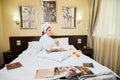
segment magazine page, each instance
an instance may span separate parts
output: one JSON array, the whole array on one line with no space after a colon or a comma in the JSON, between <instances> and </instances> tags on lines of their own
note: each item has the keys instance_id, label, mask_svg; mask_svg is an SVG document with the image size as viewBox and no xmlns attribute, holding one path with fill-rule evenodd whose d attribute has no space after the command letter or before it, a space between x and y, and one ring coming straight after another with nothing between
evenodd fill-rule
<instances>
[{"instance_id":1,"label":"magazine page","mask_svg":"<svg viewBox=\"0 0 120 80\"><path fill-rule=\"evenodd\" d=\"M93 77L95 76L93 72L88 68L79 66L74 66L81 71L81 73L77 75L78 79L84 78Z\"/></svg>"},{"instance_id":2,"label":"magazine page","mask_svg":"<svg viewBox=\"0 0 120 80\"><path fill-rule=\"evenodd\" d=\"M54 75L54 68L52 69L38 69L36 72L35 78L42 78L53 77Z\"/></svg>"},{"instance_id":3,"label":"magazine page","mask_svg":"<svg viewBox=\"0 0 120 80\"><path fill-rule=\"evenodd\" d=\"M35 78L37 79L42 78L47 78L56 79L64 76L63 73L62 75L58 69L58 67L56 67L54 68L42 69L38 69L36 72Z\"/></svg>"},{"instance_id":4,"label":"magazine page","mask_svg":"<svg viewBox=\"0 0 120 80\"><path fill-rule=\"evenodd\" d=\"M88 68L79 66L75 66L77 69L81 71L81 73L79 74L84 75L89 75L94 73Z\"/></svg>"},{"instance_id":5,"label":"magazine page","mask_svg":"<svg viewBox=\"0 0 120 80\"><path fill-rule=\"evenodd\" d=\"M88 68L79 66L71 66L67 67L66 66L62 67L58 67L58 69L61 75L62 73L66 78L72 80L70 79L74 80L75 79L76 80L83 77L87 77L94 76L93 72Z\"/></svg>"},{"instance_id":6,"label":"magazine page","mask_svg":"<svg viewBox=\"0 0 120 80\"><path fill-rule=\"evenodd\" d=\"M77 76L75 76L81 73L82 72L73 66L68 66L70 67L65 66L63 67L58 67L58 71L60 75L62 75L67 79L71 79L69 80L73 79L71 80L77 80Z\"/></svg>"}]
</instances>

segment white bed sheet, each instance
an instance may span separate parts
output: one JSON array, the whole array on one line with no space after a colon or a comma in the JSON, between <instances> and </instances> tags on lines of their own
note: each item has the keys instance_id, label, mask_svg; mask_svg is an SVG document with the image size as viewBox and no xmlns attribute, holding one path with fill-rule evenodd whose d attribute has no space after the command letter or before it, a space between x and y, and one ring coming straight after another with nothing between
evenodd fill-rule
<instances>
[{"instance_id":1,"label":"white bed sheet","mask_svg":"<svg viewBox=\"0 0 120 80\"><path fill-rule=\"evenodd\" d=\"M94 80L101 80L104 78L106 80L108 79L109 80L109 79L114 80L116 80L116 76L117 76L113 71L104 66L103 66L92 59L88 57L83 54L81 53L83 52L79 52L80 56L80 58L78 58L74 55L73 55L65 60L61 62L59 62L51 60L45 59L38 57L39 52L37 55L34 49L28 49L24 51L23 50L22 54L21 54L13 61L11 63L17 62L19 61L23 66L23 67L10 70L7 70L5 66L4 68L0 70L0 80L36 80L35 78L36 70L39 69L46 68L50 68L62 66L82 66L83 63L93 63L94 67L95 68L89 68L94 74L98 76L99 77L94 77ZM90 79L91 78L87 79L85 80L93 80L92 78ZM110 74L108 75L103 75L105 74ZM71 52L73 51L72 49ZM44 78L43 80L45 80ZM47 80L49 80L48 78ZM75 49L74 50L75 52Z\"/></svg>"}]
</instances>

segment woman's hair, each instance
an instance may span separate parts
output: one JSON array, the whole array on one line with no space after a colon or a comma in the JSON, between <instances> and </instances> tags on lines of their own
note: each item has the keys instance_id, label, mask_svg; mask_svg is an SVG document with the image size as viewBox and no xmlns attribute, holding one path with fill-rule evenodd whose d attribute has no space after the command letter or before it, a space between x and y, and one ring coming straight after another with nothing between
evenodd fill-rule
<instances>
[{"instance_id":1,"label":"woman's hair","mask_svg":"<svg viewBox=\"0 0 120 80\"><path fill-rule=\"evenodd\" d=\"M42 35L44 35L44 33L46 32L42 31ZM49 27L45 30L47 31L50 27Z\"/></svg>"}]
</instances>

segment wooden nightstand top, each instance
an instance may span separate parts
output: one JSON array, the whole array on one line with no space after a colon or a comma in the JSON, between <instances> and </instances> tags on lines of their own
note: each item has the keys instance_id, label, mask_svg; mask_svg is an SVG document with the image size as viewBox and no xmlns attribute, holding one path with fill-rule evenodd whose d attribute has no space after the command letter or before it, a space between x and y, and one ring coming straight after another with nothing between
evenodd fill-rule
<instances>
[{"instance_id":1,"label":"wooden nightstand top","mask_svg":"<svg viewBox=\"0 0 120 80\"><path fill-rule=\"evenodd\" d=\"M83 54L84 54L92 58L93 58L93 49L91 48L84 48L86 49L82 49Z\"/></svg>"}]
</instances>

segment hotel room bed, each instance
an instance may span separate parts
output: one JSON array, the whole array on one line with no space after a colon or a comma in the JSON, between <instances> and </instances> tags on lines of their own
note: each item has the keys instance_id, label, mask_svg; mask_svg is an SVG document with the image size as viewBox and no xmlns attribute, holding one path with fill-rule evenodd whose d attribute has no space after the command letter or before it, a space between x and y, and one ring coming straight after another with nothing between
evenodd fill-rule
<instances>
[{"instance_id":1,"label":"hotel room bed","mask_svg":"<svg viewBox=\"0 0 120 80\"><path fill-rule=\"evenodd\" d=\"M0 80L41 80L41 78L37 79L35 78L36 72L39 69L44 69L57 67L68 66L83 66L83 63L93 63L94 67L95 68L86 67L88 68L93 72L95 76L93 77L87 78L84 80L116 80L117 75L111 70L104 66L100 64L94 60L89 57L85 55L80 51L77 50L74 46L75 45L69 45L69 44L67 45L61 46L67 50L68 51L59 52L55 52L47 54L46 51L36 52L36 49L32 47L31 48L31 44L29 44L27 49L22 52L18 57L11 62L11 63L20 62L22 65L22 67L14 69L9 70L8 71L6 67L4 67L4 68L0 70ZM56 77L51 77L53 78L45 78L43 79L42 77L42 80L50 80ZM79 57L78 57L72 53L75 52L81 56ZM35 46L37 43L37 41L33 42L32 41L32 45L34 44ZM84 79L79 79L82 80Z\"/></svg>"}]
</instances>

